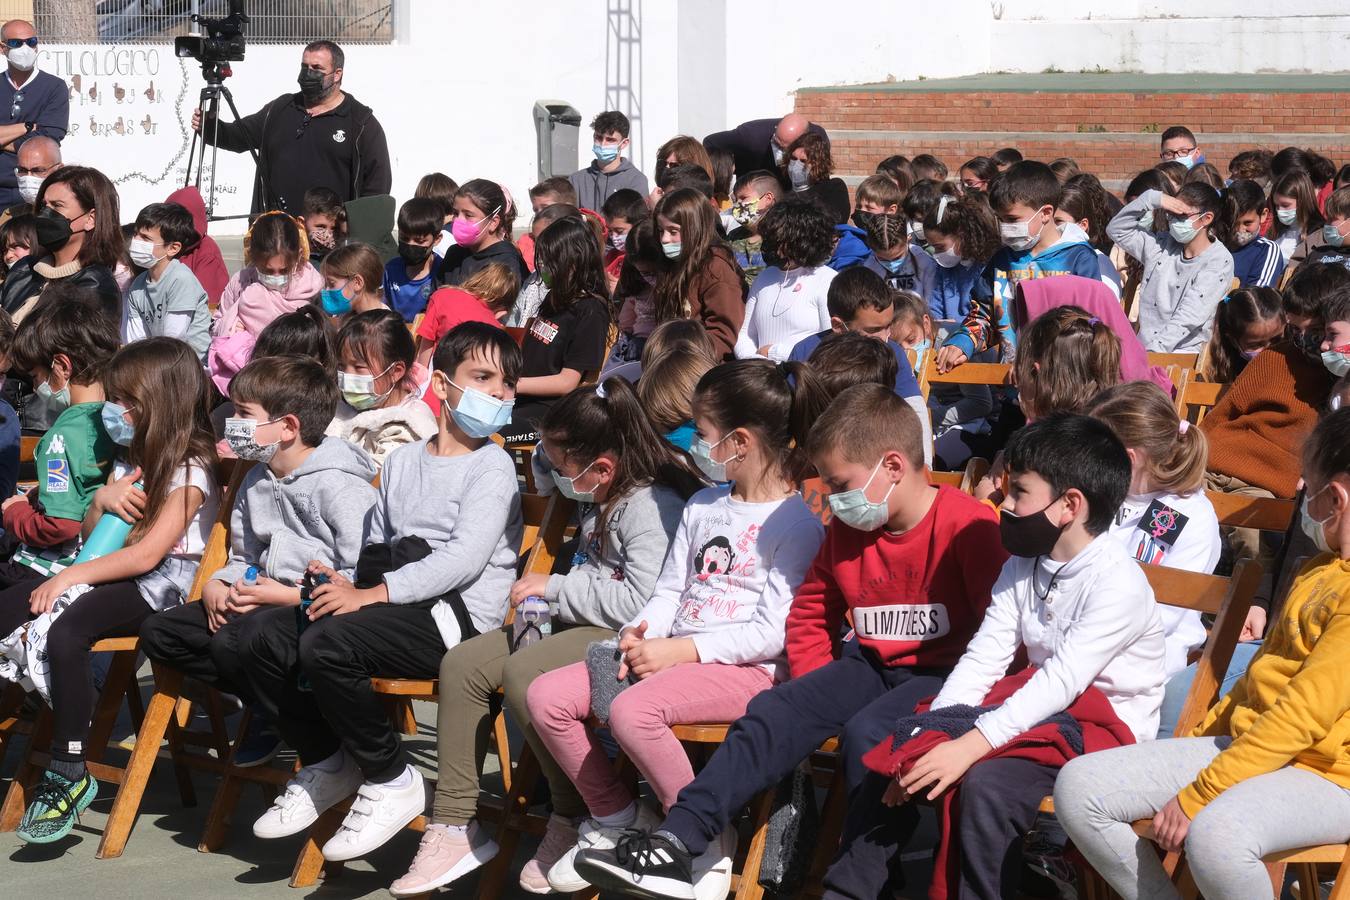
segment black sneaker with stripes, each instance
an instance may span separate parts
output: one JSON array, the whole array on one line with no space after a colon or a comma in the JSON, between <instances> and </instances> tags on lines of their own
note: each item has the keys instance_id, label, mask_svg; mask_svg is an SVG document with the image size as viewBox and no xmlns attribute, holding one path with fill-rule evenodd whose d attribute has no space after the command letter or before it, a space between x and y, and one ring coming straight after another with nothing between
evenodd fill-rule
<instances>
[{"instance_id":1,"label":"black sneaker with stripes","mask_svg":"<svg viewBox=\"0 0 1350 900\"><path fill-rule=\"evenodd\" d=\"M632 830L625 832L612 849L588 849L578 852L575 861L575 869L580 876L596 887L642 898L695 900L692 856L671 836L659 831L654 833Z\"/></svg>"}]
</instances>

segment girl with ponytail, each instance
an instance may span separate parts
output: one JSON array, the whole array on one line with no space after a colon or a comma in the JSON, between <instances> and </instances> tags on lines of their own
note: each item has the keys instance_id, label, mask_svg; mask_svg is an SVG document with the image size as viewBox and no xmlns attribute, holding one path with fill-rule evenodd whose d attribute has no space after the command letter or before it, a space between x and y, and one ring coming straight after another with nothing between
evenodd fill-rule
<instances>
[{"instance_id":1,"label":"girl with ponytail","mask_svg":"<svg viewBox=\"0 0 1350 900\"><path fill-rule=\"evenodd\" d=\"M943 195L922 220L922 232L933 250L933 259L938 264L934 272L932 291L927 299L933 320L962 321L969 311L971 294L987 263L1001 247L998 222L984 196L956 199Z\"/></svg>"},{"instance_id":2,"label":"girl with ponytail","mask_svg":"<svg viewBox=\"0 0 1350 900\"><path fill-rule=\"evenodd\" d=\"M1105 322L1077 306L1062 306L1051 309L1030 323L1021 334L1013 373L1022 410L1029 421L1057 412L1080 412L1098 392L1120 382L1121 341Z\"/></svg>"}]
</instances>

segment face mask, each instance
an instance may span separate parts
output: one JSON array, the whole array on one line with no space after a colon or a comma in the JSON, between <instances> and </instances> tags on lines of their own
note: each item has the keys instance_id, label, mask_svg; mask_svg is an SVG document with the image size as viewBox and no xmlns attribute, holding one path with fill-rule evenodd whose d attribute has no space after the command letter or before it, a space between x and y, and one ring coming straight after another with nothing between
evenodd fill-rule
<instances>
[{"instance_id":1,"label":"face mask","mask_svg":"<svg viewBox=\"0 0 1350 900\"><path fill-rule=\"evenodd\" d=\"M1234 234L1234 240L1238 247L1246 246L1257 237L1255 232L1242 231L1240 230Z\"/></svg>"},{"instance_id":2,"label":"face mask","mask_svg":"<svg viewBox=\"0 0 1350 900\"><path fill-rule=\"evenodd\" d=\"M53 252L61 249L70 239L72 234L71 221L59 212L50 207L45 206L35 214L34 225L38 242L46 249Z\"/></svg>"},{"instance_id":3,"label":"face mask","mask_svg":"<svg viewBox=\"0 0 1350 900\"><path fill-rule=\"evenodd\" d=\"M888 519L889 512L886 504L896 484L892 483L880 502L869 501L865 494L881 464L880 460L872 471L866 484L861 488L830 495L828 501L833 515L849 526L863 532L873 531L881 527Z\"/></svg>"},{"instance_id":4,"label":"face mask","mask_svg":"<svg viewBox=\"0 0 1350 900\"><path fill-rule=\"evenodd\" d=\"M1289 209L1277 209L1276 216L1280 224L1287 226L1295 224L1297 217L1297 208Z\"/></svg>"},{"instance_id":5,"label":"face mask","mask_svg":"<svg viewBox=\"0 0 1350 900\"><path fill-rule=\"evenodd\" d=\"M1029 223L1039 215L1039 211L1026 220L1014 223L1000 223L1000 232L1003 245L1011 250L1018 252L1026 251L1036 245L1044 228L1044 221L1034 236L1030 233Z\"/></svg>"},{"instance_id":6,"label":"face mask","mask_svg":"<svg viewBox=\"0 0 1350 900\"><path fill-rule=\"evenodd\" d=\"M258 281L265 287L274 292L280 293L286 289L291 277L287 274L268 274L258 273Z\"/></svg>"},{"instance_id":7,"label":"face mask","mask_svg":"<svg viewBox=\"0 0 1350 900\"><path fill-rule=\"evenodd\" d=\"M536 270L540 280L545 288L551 289L553 282L553 277L551 272L539 265Z\"/></svg>"},{"instance_id":8,"label":"face mask","mask_svg":"<svg viewBox=\"0 0 1350 900\"><path fill-rule=\"evenodd\" d=\"M54 391L49 381L45 381L35 386L35 393L44 403L46 409L51 413L59 413L70 407L69 385Z\"/></svg>"},{"instance_id":9,"label":"face mask","mask_svg":"<svg viewBox=\"0 0 1350 900\"><path fill-rule=\"evenodd\" d=\"M619 145L607 145L598 143L593 145L593 154L598 161L606 163L613 161L619 154Z\"/></svg>"},{"instance_id":10,"label":"face mask","mask_svg":"<svg viewBox=\"0 0 1350 900\"><path fill-rule=\"evenodd\" d=\"M924 366L924 357L931 347L931 341L925 338L912 348L915 353L915 373L923 372Z\"/></svg>"},{"instance_id":11,"label":"face mask","mask_svg":"<svg viewBox=\"0 0 1350 900\"><path fill-rule=\"evenodd\" d=\"M802 191L807 189L810 184L810 177L805 161L793 159L788 163L788 173L793 191Z\"/></svg>"},{"instance_id":12,"label":"face mask","mask_svg":"<svg viewBox=\"0 0 1350 900\"><path fill-rule=\"evenodd\" d=\"M775 165L781 167L786 157L786 152L775 140L771 140L770 146Z\"/></svg>"},{"instance_id":13,"label":"face mask","mask_svg":"<svg viewBox=\"0 0 1350 900\"><path fill-rule=\"evenodd\" d=\"M924 226L919 221L910 220L908 227L909 234L913 240L922 243L926 241L926 236Z\"/></svg>"},{"instance_id":14,"label":"face mask","mask_svg":"<svg viewBox=\"0 0 1350 900\"><path fill-rule=\"evenodd\" d=\"M1345 355L1350 352L1350 345L1321 352L1320 356L1323 366L1334 376L1338 378L1344 377L1350 370L1350 356Z\"/></svg>"},{"instance_id":15,"label":"face mask","mask_svg":"<svg viewBox=\"0 0 1350 900\"><path fill-rule=\"evenodd\" d=\"M676 259L681 255L682 245L680 242L675 242L671 243L666 243L662 244L662 250L665 256L669 259Z\"/></svg>"},{"instance_id":16,"label":"face mask","mask_svg":"<svg viewBox=\"0 0 1350 900\"><path fill-rule=\"evenodd\" d=\"M1200 232L1192 223L1190 218L1173 220L1169 224L1169 233L1175 241L1181 244L1187 244L1194 240Z\"/></svg>"},{"instance_id":17,"label":"face mask","mask_svg":"<svg viewBox=\"0 0 1350 900\"><path fill-rule=\"evenodd\" d=\"M1190 154L1175 156L1175 161L1184 165L1187 170L1192 169L1198 162L1193 152Z\"/></svg>"},{"instance_id":18,"label":"face mask","mask_svg":"<svg viewBox=\"0 0 1350 900\"><path fill-rule=\"evenodd\" d=\"M328 82L328 76L321 72L303 66L297 80L303 100L308 104L312 105L325 99L330 95L336 86L336 81Z\"/></svg>"},{"instance_id":19,"label":"face mask","mask_svg":"<svg viewBox=\"0 0 1350 900\"><path fill-rule=\"evenodd\" d=\"M398 252L400 257L408 267L420 267L424 262L431 251L432 247L414 245L408 242L399 241L398 246Z\"/></svg>"},{"instance_id":20,"label":"face mask","mask_svg":"<svg viewBox=\"0 0 1350 900\"><path fill-rule=\"evenodd\" d=\"M1155 230L1156 220L1155 210L1149 210L1141 214L1139 221L1139 227L1150 232Z\"/></svg>"},{"instance_id":21,"label":"face mask","mask_svg":"<svg viewBox=\"0 0 1350 900\"><path fill-rule=\"evenodd\" d=\"M578 491L575 487L575 482L594 466L594 461L575 476L569 478L555 471L552 476L560 492L566 497L580 503L594 503L594 490L588 491Z\"/></svg>"},{"instance_id":22,"label":"face mask","mask_svg":"<svg viewBox=\"0 0 1350 900\"><path fill-rule=\"evenodd\" d=\"M366 410L378 406L391 394L394 386L382 394L375 394L374 389L375 380L387 373L392 366L392 364L377 376L373 375L361 375L339 371L337 377L338 386L345 402L355 410Z\"/></svg>"},{"instance_id":23,"label":"face mask","mask_svg":"<svg viewBox=\"0 0 1350 900\"><path fill-rule=\"evenodd\" d=\"M726 435L714 444L710 445L703 438L697 438L691 447L690 452L694 460L701 470L713 481L718 483L727 482L726 464L733 458L723 461L715 461L711 455L712 450L725 441L731 435Z\"/></svg>"},{"instance_id":24,"label":"face mask","mask_svg":"<svg viewBox=\"0 0 1350 900\"><path fill-rule=\"evenodd\" d=\"M128 447L134 435L134 426L126 420L125 415L128 411L125 407L110 401L105 401L102 407L101 414L102 423L107 434L116 443L121 446Z\"/></svg>"},{"instance_id":25,"label":"face mask","mask_svg":"<svg viewBox=\"0 0 1350 900\"><path fill-rule=\"evenodd\" d=\"M1334 510L1322 519L1314 519L1309 512L1310 501L1332 485L1328 484L1321 490L1311 495L1305 495L1300 510L1300 525L1304 533L1315 545L1320 553L1331 553L1332 551L1326 538L1325 525L1335 514Z\"/></svg>"},{"instance_id":26,"label":"face mask","mask_svg":"<svg viewBox=\"0 0 1350 900\"><path fill-rule=\"evenodd\" d=\"M472 388L461 388L442 373L448 383L460 389L462 393L457 405L451 412L452 418L462 431L471 438L480 439L486 438L511 422L514 400L498 400L483 392Z\"/></svg>"},{"instance_id":27,"label":"face mask","mask_svg":"<svg viewBox=\"0 0 1350 900\"><path fill-rule=\"evenodd\" d=\"M937 252L933 256L935 261L944 268L951 268L957 266L961 260L960 254L950 250Z\"/></svg>"},{"instance_id":28,"label":"face mask","mask_svg":"<svg viewBox=\"0 0 1350 900\"><path fill-rule=\"evenodd\" d=\"M265 465L270 462L278 450L280 441L265 445L259 445L255 440L256 429L280 420L271 420L260 423L256 420L240 418L228 418L225 423L224 436L232 452L240 459L259 462Z\"/></svg>"},{"instance_id":29,"label":"face mask","mask_svg":"<svg viewBox=\"0 0 1350 900\"><path fill-rule=\"evenodd\" d=\"M17 182L18 190L24 202L30 204L35 203L41 186L43 182L43 177L34 175L18 176Z\"/></svg>"},{"instance_id":30,"label":"face mask","mask_svg":"<svg viewBox=\"0 0 1350 900\"><path fill-rule=\"evenodd\" d=\"M616 251L623 252L626 246L627 233L620 234L611 231L608 236L608 240L612 248Z\"/></svg>"},{"instance_id":31,"label":"face mask","mask_svg":"<svg viewBox=\"0 0 1350 900\"><path fill-rule=\"evenodd\" d=\"M1061 534L1063 529L1051 521L1045 512L1061 498L1057 498L1039 512L1023 516L1018 516L1007 511L1000 511L1000 535L1003 546L1013 556L1032 558L1048 555L1053 549Z\"/></svg>"},{"instance_id":32,"label":"face mask","mask_svg":"<svg viewBox=\"0 0 1350 900\"><path fill-rule=\"evenodd\" d=\"M907 255L891 260L885 260L878 258L878 262L891 274L896 274L902 269L907 259Z\"/></svg>"},{"instance_id":33,"label":"face mask","mask_svg":"<svg viewBox=\"0 0 1350 900\"><path fill-rule=\"evenodd\" d=\"M1325 244L1334 247L1339 247L1343 245L1345 239L1340 230L1340 226L1329 224L1323 226L1323 239Z\"/></svg>"},{"instance_id":34,"label":"face mask","mask_svg":"<svg viewBox=\"0 0 1350 900\"><path fill-rule=\"evenodd\" d=\"M757 198L756 200L746 202L738 201L734 203L731 209L732 218L739 224L743 226L747 226L757 220L758 216L758 206L759 202Z\"/></svg>"},{"instance_id":35,"label":"face mask","mask_svg":"<svg viewBox=\"0 0 1350 900\"><path fill-rule=\"evenodd\" d=\"M129 242L128 251L131 262L142 269L150 269L165 257L155 257L153 242L141 239L133 239Z\"/></svg>"},{"instance_id":36,"label":"face mask","mask_svg":"<svg viewBox=\"0 0 1350 900\"><path fill-rule=\"evenodd\" d=\"M25 44L19 47L8 50L7 57L9 64L21 71L31 71L35 66L38 56L38 50Z\"/></svg>"},{"instance_id":37,"label":"face mask","mask_svg":"<svg viewBox=\"0 0 1350 900\"><path fill-rule=\"evenodd\" d=\"M1292 342L1308 358L1315 361L1321 358L1321 352L1320 348L1321 340L1320 336L1311 332L1295 332L1291 337Z\"/></svg>"},{"instance_id":38,"label":"face mask","mask_svg":"<svg viewBox=\"0 0 1350 900\"><path fill-rule=\"evenodd\" d=\"M351 311L351 300L346 296L345 291L346 283L341 288L323 289L321 293L321 303L325 313L331 316L343 315Z\"/></svg>"},{"instance_id":39,"label":"face mask","mask_svg":"<svg viewBox=\"0 0 1350 900\"><path fill-rule=\"evenodd\" d=\"M329 251L333 249L335 245L335 239L333 231L328 228L316 228L308 232L309 241L312 246L322 251Z\"/></svg>"},{"instance_id":40,"label":"face mask","mask_svg":"<svg viewBox=\"0 0 1350 900\"><path fill-rule=\"evenodd\" d=\"M1255 359L1261 352L1263 348L1259 348L1254 350L1248 350L1240 351L1241 356L1248 361Z\"/></svg>"},{"instance_id":41,"label":"face mask","mask_svg":"<svg viewBox=\"0 0 1350 900\"><path fill-rule=\"evenodd\" d=\"M451 223L451 233L457 245L466 246L476 243L483 234L484 225L492 216L497 214L498 209L494 209L492 213L480 220L474 221L458 218Z\"/></svg>"}]
</instances>

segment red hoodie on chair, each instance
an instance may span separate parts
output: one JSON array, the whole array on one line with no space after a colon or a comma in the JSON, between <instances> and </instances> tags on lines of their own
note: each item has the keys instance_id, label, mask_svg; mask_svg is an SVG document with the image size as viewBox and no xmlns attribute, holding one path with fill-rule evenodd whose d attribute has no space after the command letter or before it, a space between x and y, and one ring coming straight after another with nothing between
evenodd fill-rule
<instances>
[{"instance_id":1,"label":"red hoodie on chair","mask_svg":"<svg viewBox=\"0 0 1350 900\"><path fill-rule=\"evenodd\" d=\"M185 207L192 215L194 227L202 238L197 246L178 257L195 275L205 291L211 308L216 309L230 277L218 244L207 234L208 224L203 198L196 187L185 187L170 193L166 202L177 203Z\"/></svg>"}]
</instances>

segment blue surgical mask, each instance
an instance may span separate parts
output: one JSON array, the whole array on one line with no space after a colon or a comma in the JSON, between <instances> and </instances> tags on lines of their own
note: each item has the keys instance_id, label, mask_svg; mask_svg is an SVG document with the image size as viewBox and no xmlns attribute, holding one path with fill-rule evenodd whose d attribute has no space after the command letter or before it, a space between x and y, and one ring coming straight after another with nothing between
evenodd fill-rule
<instances>
[{"instance_id":1,"label":"blue surgical mask","mask_svg":"<svg viewBox=\"0 0 1350 900\"><path fill-rule=\"evenodd\" d=\"M1345 237L1341 234L1339 226L1328 223L1323 228L1323 240L1325 244L1334 247L1341 247L1345 241Z\"/></svg>"},{"instance_id":2,"label":"blue surgical mask","mask_svg":"<svg viewBox=\"0 0 1350 900\"><path fill-rule=\"evenodd\" d=\"M1175 157L1175 161L1184 165L1187 170L1192 169L1198 162L1202 161L1202 158L1197 158L1193 152L1185 155L1179 155Z\"/></svg>"},{"instance_id":3,"label":"blue surgical mask","mask_svg":"<svg viewBox=\"0 0 1350 900\"><path fill-rule=\"evenodd\" d=\"M345 289L349 282L338 288L326 288L321 291L321 302L324 312L331 316L343 315L351 311L351 300L346 296Z\"/></svg>"},{"instance_id":4,"label":"blue surgical mask","mask_svg":"<svg viewBox=\"0 0 1350 900\"><path fill-rule=\"evenodd\" d=\"M1320 352L1321 360L1325 368L1335 377L1341 378L1350 372L1350 358L1336 348Z\"/></svg>"},{"instance_id":5,"label":"blue surgical mask","mask_svg":"<svg viewBox=\"0 0 1350 900\"><path fill-rule=\"evenodd\" d=\"M571 477L564 476L556 470L552 473L552 477L560 492L566 497L580 503L595 503L594 490L586 491L578 491L575 487L576 481L592 468L596 461L593 461L575 476Z\"/></svg>"},{"instance_id":6,"label":"blue surgical mask","mask_svg":"<svg viewBox=\"0 0 1350 900\"><path fill-rule=\"evenodd\" d=\"M609 144L609 145L597 143L593 145L593 153L596 159L601 162L606 163L613 161L619 155L619 146L615 144Z\"/></svg>"},{"instance_id":7,"label":"blue surgical mask","mask_svg":"<svg viewBox=\"0 0 1350 900\"><path fill-rule=\"evenodd\" d=\"M1173 239L1182 244L1187 244L1194 240L1199 233L1198 229L1194 226L1189 218L1173 220L1169 223L1169 232Z\"/></svg>"},{"instance_id":8,"label":"blue surgical mask","mask_svg":"<svg viewBox=\"0 0 1350 900\"><path fill-rule=\"evenodd\" d=\"M887 502L895 486L893 482L881 500L876 502L868 500L866 493L881 465L880 460L872 471L864 487L829 495L828 502L834 516L847 525L860 531L867 532L873 531L881 527L889 517Z\"/></svg>"},{"instance_id":9,"label":"blue surgical mask","mask_svg":"<svg viewBox=\"0 0 1350 900\"><path fill-rule=\"evenodd\" d=\"M35 393L43 401L46 408L50 413L58 414L70 407L69 389L68 385L58 390L52 388L49 381L45 381L35 386Z\"/></svg>"},{"instance_id":10,"label":"blue surgical mask","mask_svg":"<svg viewBox=\"0 0 1350 900\"><path fill-rule=\"evenodd\" d=\"M700 437L695 440L691 448L690 452L694 460L701 470L714 482L722 483L727 481L726 463L737 457L722 461L715 461L711 455L712 450L728 439L729 433L712 445L708 444L706 440Z\"/></svg>"},{"instance_id":11,"label":"blue surgical mask","mask_svg":"<svg viewBox=\"0 0 1350 900\"><path fill-rule=\"evenodd\" d=\"M676 259L681 255L682 245L680 242L674 242L672 243L662 243L662 250L665 256L669 259Z\"/></svg>"},{"instance_id":12,"label":"blue surgical mask","mask_svg":"<svg viewBox=\"0 0 1350 900\"><path fill-rule=\"evenodd\" d=\"M472 388L463 388L453 382L446 373L441 373L448 383L461 390L461 397L451 413L452 419L465 434L474 439L487 438L511 422L514 400L498 400L483 392Z\"/></svg>"},{"instance_id":13,"label":"blue surgical mask","mask_svg":"<svg viewBox=\"0 0 1350 900\"><path fill-rule=\"evenodd\" d=\"M908 257L908 253L892 260L885 260L878 257L877 260L889 273L894 274L899 272L904 266Z\"/></svg>"},{"instance_id":14,"label":"blue surgical mask","mask_svg":"<svg viewBox=\"0 0 1350 900\"><path fill-rule=\"evenodd\" d=\"M128 409L111 401L105 401L102 407L101 414L102 423L107 434L116 443L121 446L128 447L134 435L134 425L125 419Z\"/></svg>"},{"instance_id":15,"label":"blue surgical mask","mask_svg":"<svg viewBox=\"0 0 1350 900\"><path fill-rule=\"evenodd\" d=\"M1297 220L1298 212L1296 208L1292 208L1286 209L1282 208L1276 210L1276 217L1280 224L1287 226L1293 226Z\"/></svg>"},{"instance_id":16,"label":"blue surgical mask","mask_svg":"<svg viewBox=\"0 0 1350 900\"><path fill-rule=\"evenodd\" d=\"M932 346L932 342L928 339L924 339L917 344L913 349L915 353L915 373L921 373L924 369L925 356Z\"/></svg>"},{"instance_id":17,"label":"blue surgical mask","mask_svg":"<svg viewBox=\"0 0 1350 900\"><path fill-rule=\"evenodd\" d=\"M1332 485L1328 484L1322 489L1310 495L1305 495L1300 508L1300 526L1304 533L1315 545L1320 553L1332 552L1325 533L1325 525L1335 514L1334 510L1322 519L1313 518L1309 511L1310 501Z\"/></svg>"}]
</instances>

